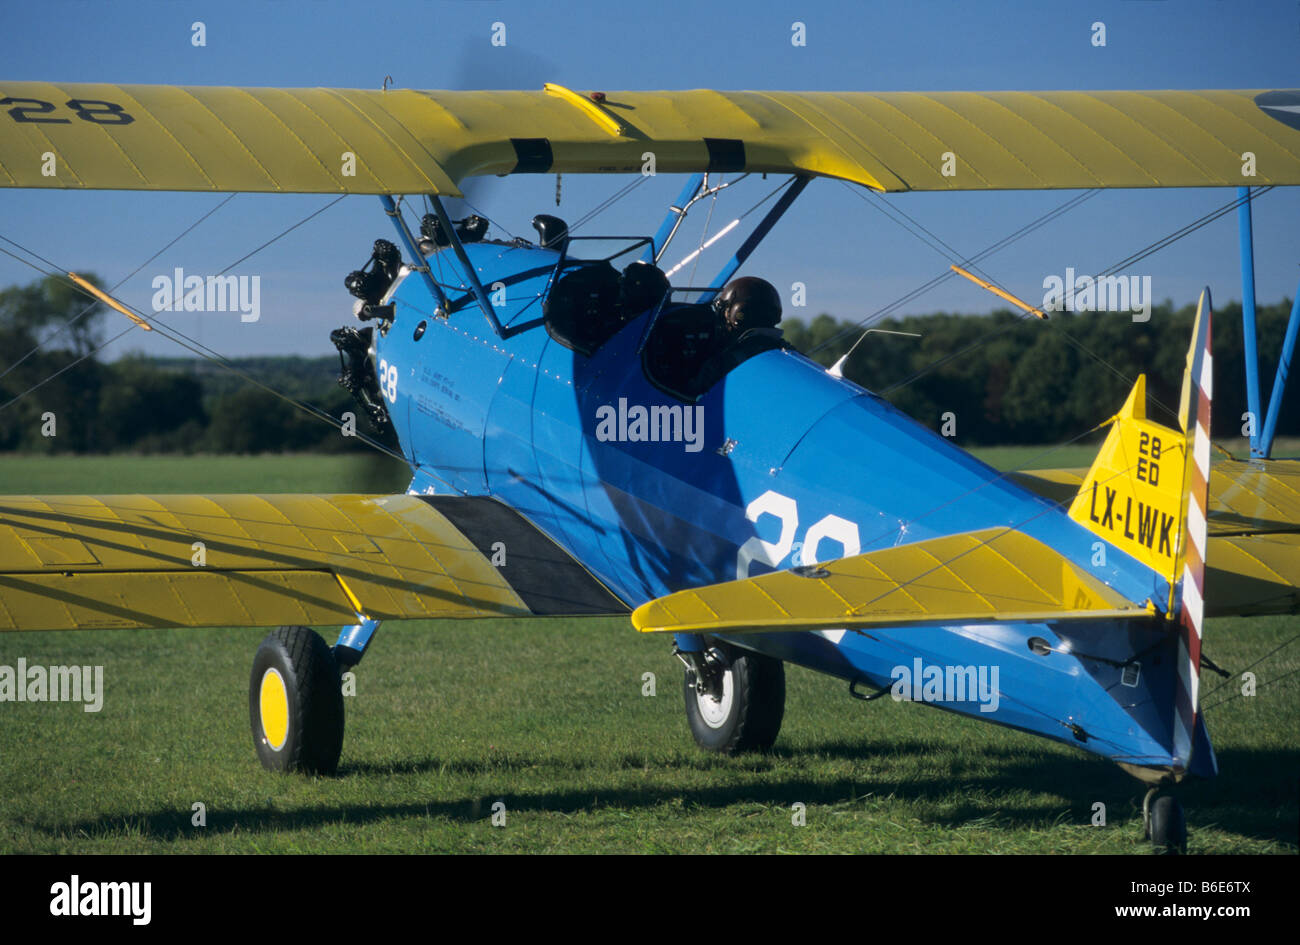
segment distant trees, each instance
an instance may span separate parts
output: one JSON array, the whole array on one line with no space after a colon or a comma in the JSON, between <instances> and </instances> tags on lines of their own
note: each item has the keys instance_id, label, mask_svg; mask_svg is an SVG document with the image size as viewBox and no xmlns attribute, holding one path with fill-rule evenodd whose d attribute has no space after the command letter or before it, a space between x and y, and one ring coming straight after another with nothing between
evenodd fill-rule
<instances>
[{"instance_id":1,"label":"distant trees","mask_svg":"<svg viewBox=\"0 0 1300 945\"><path fill-rule=\"evenodd\" d=\"M103 448L94 423L59 423L59 418L94 418L98 411L99 396L104 380L104 366L90 356L99 342L99 319L103 309L64 280L49 278L23 286L13 286L0 291L0 450L31 449L84 452ZM42 436L42 429L48 431L51 418L58 435Z\"/></svg>"},{"instance_id":2,"label":"distant trees","mask_svg":"<svg viewBox=\"0 0 1300 945\"><path fill-rule=\"evenodd\" d=\"M358 447L358 441L343 438L336 428L218 365L196 359L160 359L130 356L109 364L96 359L106 309L62 280L54 277L0 291L0 451L243 453L291 451L336 452ZM351 397L336 384L337 357L235 359L240 371L293 398L309 403L337 417L352 405ZM363 418L358 420L359 432L370 433Z\"/></svg>"},{"instance_id":3,"label":"distant trees","mask_svg":"<svg viewBox=\"0 0 1300 945\"><path fill-rule=\"evenodd\" d=\"M345 439L336 428L294 407L260 387L250 385L224 395L214 401L205 447L208 451L222 453L250 453L272 451L340 452L358 441ZM336 359L320 359L321 389L316 397L308 395L304 400L336 417L349 408L358 415L357 431L373 437L374 433L348 394L334 383Z\"/></svg>"},{"instance_id":4,"label":"distant trees","mask_svg":"<svg viewBox=\"0 0 1300 945\"><path fill-rule=\"evenodd\" d=\"M882 396L921 422L936 427L943 412L952 411L960 418L960 439L965 444L1055 443L1090 429L1117 412L1138 373L1147 373L1152 418L1168 425L1174 417L1155 402L1175 409L1195 310L1191 305L1175 310L1167 303L1153 307L1148 322L1134 322L1128 313L1053 313L1048 322L1003 311L987 316L937 315L884 320L872 327L921 333L921 339L887 334L868 334L847 362L844 375ZM1214 313L1215 388L1213 436L1241 437L1246 396L1240 303L1226 303ZM808 323L783 321L787 339L806 353L826 344L813 358L830 366L861 336L862 330L823 313ZM1291 304L1288 300L1256 309L1262 400L1269 397ZM1278 435L1300 435L1300 383L1291 383L1280 412Z\"/></svg>"},{"instance_id":5,"label":"distant trees","mask_svg":"<svg viewBox=\"0 0 1300 945\"><path fill-rule=\"evenodd\" d=\"M58 278L0 290L0 451L249 453L290 451L337 452L361 447L333 427L218 364L198 359L128 357L109 364L96 359L105 310ZM986 317L944 313L886 320L873 327L920 333L920 338L875 333L864 338L848 361L844 374L935 429L944 413L955 412L962 444L1058 443L1098 425L1119 409L1135 376L1145 371L1153 399L1175 410L1194 307L1174 310L1168 303L1154 307L1146 323L1121 313L1055 313L1048 323L1003 311ZM347 409L358 413L358 431L373 435L348 394L336 385L337 358L265 357L233 359L237 369L290 398L309 403L337 418ZM1241 437L1245 399L1240 305L1230 302L1214 313L1215 377L1214 436ZM791 320L781 324L793 345L816 359L829 367L860 337L861 329L823 313L807 323ZM1267 401L1290 307L1289 301L1258 309L1260 376ZM1300 435L1300 383L1292 383L1281 412L1278 434ZM1153 402L1151 417L1170 424L1173 417ZM43 435L46 415L53 415L58 435Z\"/></svg>"},{"instance_id":6,"label":"distant trees","mask_svg":"<svg viewBox=\"0 0 1300 945\"><path fill-rule=\"evenodd\" d=\"M141 452L193 452L203 447L210 423L204 404L203 389L196 377L179 371L162 369L148 358L132 356L107 366L106 382L101 389L97 417L100 439L106 451L129 450Z\"/></svg>"}]
</instances>

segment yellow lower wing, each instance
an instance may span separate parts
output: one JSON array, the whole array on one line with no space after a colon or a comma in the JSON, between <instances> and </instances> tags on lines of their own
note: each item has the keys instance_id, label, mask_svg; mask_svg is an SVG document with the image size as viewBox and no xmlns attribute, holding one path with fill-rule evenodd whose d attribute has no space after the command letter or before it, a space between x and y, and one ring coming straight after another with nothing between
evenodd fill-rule
<instances>
[{"instance_id":1,"label":"yellow lower wing","mask_svg":"<svg viewBox=\"0 0 1300 945\"><path fill-rule=\"evenodd\" d=\"M167 496L0 496L0 631L189 626L251 626L351 624L360 614L377 619L430 618L626 613L626 608L577 563L520 515L493 500L451 497L332 495L175 495Z\"/></svg>"},{"instance_id":2,"label":"yellow lower wing","mask_svg":"<svg viewBox=\"0 0 1300 945\"><path fill-rule=\"evenodd\" d=\"M730 632L805 630L922 624L956 624L1005 620L1023 621L1145 616L1149 609L1122 596L1048 546L1020 532L997 528L957 534L840 559L833 562L674 593L639 606L631 618L641 631Z\"/></svg>"}]
</instances>

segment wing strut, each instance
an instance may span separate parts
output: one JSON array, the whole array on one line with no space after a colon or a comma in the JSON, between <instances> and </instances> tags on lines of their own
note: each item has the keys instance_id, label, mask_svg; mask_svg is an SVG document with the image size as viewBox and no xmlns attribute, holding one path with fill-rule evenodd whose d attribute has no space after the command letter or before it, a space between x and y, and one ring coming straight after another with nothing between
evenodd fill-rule
<instances>
[{"instance_id":1,"label":"wing strut","mask_svg":"<svg viewBox=\"0 0 1300 945\"><path fill-rule=\"evenodd\" d=\"M1260 439L1259 425L1261 421L1256 332L1256 313L1253 242L1252 233L1251 188L1247 186L1238 187L1238 206L1239 240L1242 280L1242 313L1246 382L1247 408L1251 417L1249 444L1252 457L1267 457L1267 451L1263 450Z\"/></svg>"},{"instance_id":2,"label":"wing strut","mask_svg":"<svg viewBox=\"0 0 1300 945\"><path fill-rule=\"evenodd\" d=\"M1268 405L1267 414L1264 421L1260 445L1261 455L1266 459L1270 458L1271 451L1281 405L1285 392L1291 362L1292 362L1300 329L1300 287L1298 285L1289 317L1281 355L1277 366L1274 384Z\"/></svg>"},{"instance_id":3,"label":"wing strut","mask_svg":"<svg viewBox=\"0 0 1300 945\"><path fill-rule=\"evenodd\" d=\"M435 314L444 317L451 312L447 298L440 285L432 277L428 262L420 251L402 216L400 211L390 195L384 194L380 198L386 213L390 217L399 236L412 260L411 268L419 272L433 296L438 302L438 310Z\"/></svg>"},{"instance_id":4,"label":"wing strut","mask_svg":"<svg viewBox=\"0 0 1300 945\"><path fill-rule=\"evenodd\" d=\"M805 176L796 176L793 181L748 237L710 283L710 287L720 290L748 258L785 213L788 208L807 186L812 178ZM702 296L701 301L708 301L710 296Z\"/></svg>"},{"instance_id":5,"label":"wing strut","mask_svg":"<svg viewBox=\"0 0 1300 945\"><path fill-rule=\"evenodd\" d=\"M446 235L460 264L462 275L468 280L473 293L493 330L499 338L505 336L504 328L498 320L474 267L468 258L461 241L438 195L433 195L430 199L443 231Z\"/></svg>"}]
</instances>

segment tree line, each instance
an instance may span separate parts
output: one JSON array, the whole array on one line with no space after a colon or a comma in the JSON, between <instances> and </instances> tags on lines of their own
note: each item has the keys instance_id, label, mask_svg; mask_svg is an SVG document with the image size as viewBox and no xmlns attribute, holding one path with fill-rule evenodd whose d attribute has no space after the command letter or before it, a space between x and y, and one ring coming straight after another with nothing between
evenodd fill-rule
<instances>
[{"instance_id":1,"label":"tree line","mask_svg":"<svg viewBox=\"0 0 1300 945\"><path fill-rule=\"evenodd\" d=\"M877 393L919 421L938 430L945 412L955 414L958 441L964 445L1045 444L1066 441L1100 424L1119 410L1138 374L1147 374L1150 419L1174 426L1185 360L1195 315L1195 305L1178 308L1167 302L1153 306L1148 320L1136 323L1130 313L1055 312L1046 321L1003 310L984 317L944 313L884 320L869 327L919 334L919 338L883 333L862 334L862 329L824 314L807 323L783 321L786 338L802 351L828 367L862 338L843 369L844 375ZM1212 436L1225 438L1245 436L1246 391L1241 304L1229 301L1213 313L1214 391ZM1256 307L1261 412L1266 411L1292 301ZM1300 435L1300 382L1292 381L1281 406L1277 435Z\"/></svg>"},{"instance_id":2,"label":"tree line","mask_svg":"<svg viewBox=\"0 0 1300 945\"><path fill-rule=\"evenodd\" d=\"M339 430L213 362L197 358L157 358L130 356L109 363L96 357L104 336L105 308L62 279L51 277L29 284L0 290L0 451L83 453L133 452L154 453L337 452L361 447L357 440L341 437ZM338 357L265 357L229 359L239 372L289 397L312 405L336 417L354 407L351 396L337 385ZM356 429L374 436L361 415Z\"/></svg>"},{"instance_id":3,"label":"tree line","mask_svg":"<svg viewBox=\"0 0 1300 945\"><path fill-rule=\"evenodd\" d=\"M1166 304L1153 306L1149 320L1136 323L1128 313L1054 313L1048 322L1002 310L991 315L936 314L884 320L870 327L920 336L874 332L864 337L858 326L823 313L809 322L787 319L781 326L796 348L829 367L858 341L844 368L844 375L880 395L921 422L938 430L946 413L955 415L957 441L965 445L1056 443L1085 432L1117 412L1137 374L1147 373L1152 419L1168 424L1175 421L1159 404L1175 409L1195 307ZM217 364L202 359L127 357L111 363L98 359L106 311L63 280L54 277L0 291L0 451L188 453L335 452L361 447L357 441ZM335 417L353 409L361 432L373 435L348 393L337 385L338 358L268 357L230 359L235 368L289 397L312 404ZM1228 303L1214 314L1214 436L1241 437L1246 409L1240 304ZM1291 305L1287 300L1257 311L1261 385L1267 402ZM1300 435L1300 384L1291 384L1281 411L1278 435Z\"/></svg>"}]
</instances>

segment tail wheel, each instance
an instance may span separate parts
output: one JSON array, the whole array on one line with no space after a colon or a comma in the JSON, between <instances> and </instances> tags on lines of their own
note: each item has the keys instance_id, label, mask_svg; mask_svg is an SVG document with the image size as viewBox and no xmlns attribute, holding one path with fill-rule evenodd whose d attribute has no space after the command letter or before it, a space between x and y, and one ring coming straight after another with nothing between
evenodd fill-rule
<instances>
[{"instance_id":1,"label":"tail wheel","mask_svg":"<svg viewBox=\"0 0 1300 945\"><path fill-rule=\"evenodd\" d=\"M723 645L708 650L697 664L702 669L687 672L684 684L684 695L687 719L694 739L701 748L725 754L770 750L778 736L784 713L785 691L784 665L780 659Z\"/></svg>"},{"instance_id":2,"label":"tail wheel","mask_svg":"<svg viewBox=\"0 0 1300 945\"><path fill-rule=\"evenodd\" d=\"M1184 811L1180 801L1174 796L1158 792L1154 798L1148 795L1145 816L1146 835L1152 844L1154 852L1159 855L1180 855L1186 853L1187 833Z\"/></svg>"},{"instance_id":3,"label":"tail wheel","mask_svg":"<svg viewBox=\"0 0 1300 945\"><path fill-rule=\"evenodd\" d=\"M250 681L249 700L251 728L256 751L264 767L270 770L330 774L336 770L342 747L344 728L344 709L338 668L329 646L316 632L302 626L285 626L274 631L264 639L255 656Z\"/></svg>"}]
</instances>

